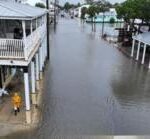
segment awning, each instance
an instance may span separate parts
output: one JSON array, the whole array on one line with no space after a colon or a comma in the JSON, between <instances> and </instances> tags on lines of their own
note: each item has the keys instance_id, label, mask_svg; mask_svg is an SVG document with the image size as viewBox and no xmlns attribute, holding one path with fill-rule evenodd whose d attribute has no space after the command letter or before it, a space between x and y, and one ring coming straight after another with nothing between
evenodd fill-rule
<instances>
[{"instance_id":1,"label":"awning","mask_svg":"<svg viewBox=\"0 0 150 139\"><path fill-rule=\"evenodd\" d=\"M143 33L136 36L133 36L133 40L134 39L141 42L146 44L149 45L150 45L150 32L145 32L147 33Z\"/></svg>"}]
</instances>

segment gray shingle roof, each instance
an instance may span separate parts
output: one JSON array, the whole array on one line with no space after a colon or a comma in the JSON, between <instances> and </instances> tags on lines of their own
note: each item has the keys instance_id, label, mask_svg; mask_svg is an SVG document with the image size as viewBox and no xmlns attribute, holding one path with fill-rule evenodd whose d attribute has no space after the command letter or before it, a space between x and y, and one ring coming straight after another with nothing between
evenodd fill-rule
<instances>
[{"instance_id":1,"label":"gray shingle roof","mask_svg":"<svg viewBox=\"0 0 150 139\"><path fill-rule=\"evenodd\" d=\"M41 16L47 13L47 10L45 9L43 9L35 7L28 5L18 3L10 2L2 1L0 0L0 19L21 19L28 20L36 18Z\"/></svg>"}]
</instances>

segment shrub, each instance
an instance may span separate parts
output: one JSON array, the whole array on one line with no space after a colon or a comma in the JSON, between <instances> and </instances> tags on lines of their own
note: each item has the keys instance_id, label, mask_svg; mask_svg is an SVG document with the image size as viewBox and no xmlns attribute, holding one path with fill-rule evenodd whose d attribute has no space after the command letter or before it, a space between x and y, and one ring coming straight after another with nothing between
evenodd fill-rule
<instances>
[{"instance_id":1,"label":"shrub","mask_svg":"<svg viewBox=\"0 0 150 139\"><path fill-rule=\"evenodd\" d=\"M110 23L115 23L115 19L113 17L110 19Z\"/></svg>"}]
</instances>

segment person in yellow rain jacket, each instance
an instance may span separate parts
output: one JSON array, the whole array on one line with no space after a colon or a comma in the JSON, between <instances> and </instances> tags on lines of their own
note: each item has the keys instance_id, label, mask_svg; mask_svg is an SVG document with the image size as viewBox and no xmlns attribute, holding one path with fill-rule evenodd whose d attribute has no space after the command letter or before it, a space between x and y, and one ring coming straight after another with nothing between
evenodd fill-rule
<instances>
[{"instance_id":1,"label":"person in yellow rain jacket","mask_svg":"<svg viewBox=\"0 0 150 139\"><path fill-rule=\"evenodd\" d=\"M14 93L13 97L12 98L12 102L15 116L16 114L17 116L17 112L20 112L21 100L22 102L21 98L18 93Z\"/></svg>"}]
</instances>

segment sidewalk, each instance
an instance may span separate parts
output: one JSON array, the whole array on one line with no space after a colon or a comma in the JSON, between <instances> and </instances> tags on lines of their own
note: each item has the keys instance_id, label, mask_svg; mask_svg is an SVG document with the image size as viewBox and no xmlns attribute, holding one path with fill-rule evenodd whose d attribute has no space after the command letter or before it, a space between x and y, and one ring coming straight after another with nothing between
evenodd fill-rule
<instances>
[{"instance_id":1,"label":"sidewalk","mask_svg":"<svg viewBox=\"0 0 150 139\"><path fill-rule=\"evenodd\" d=\"M36 93L38 93L37 97L37 101L38 107L36 107L32 105L31 110L32 123L30 124L26 124L25 120L26 120L25 106L24 102L24 98L23 89L24 91L23 81L21 78L17 79L16 79L18 75L16 75L13 79L9 86L8 85L8 89L10 93L10 95L9 96L5 96L2 98L0 98L1 99L0 110L0 136L4 136L11 133L25 130L29 130L33 128L37 127L38 123L40 122L41 116L41 105L42 99L43 81L40 81L40 90ZM23 103L19 113L18 113L16 117L13 112L11 101L12 92L16 91L16 90L21 92L22 100L23 98ZM19 77L21 77L20 74Z\"/></svg>"},{"instance_id":2,"label":"sidewalk","mask_svg":"<svg viewBox=\"0 0 150 139\"><path fill-rule=\"evenodd\" d=\"M116 44L115 47L125 55L129 58L130 58L134 60L136 62L139 64L140 64L142 65L140 66L145 66L143 67L148 68L149 62L150 58L149 60L149 56L147 53L145 56L145 60L144 64L142 64L141 63L142 60L143 50L140 50L139 59L140 60L136 60L137 48L136 46L134 52L134 57L132 58L131 55L131 51L132 47L127 46L129 47L125 47L120 44Z\"/></svg>"}]
</instances>

